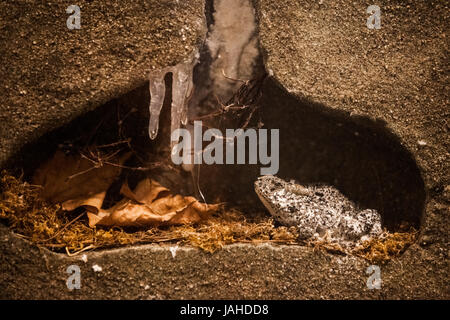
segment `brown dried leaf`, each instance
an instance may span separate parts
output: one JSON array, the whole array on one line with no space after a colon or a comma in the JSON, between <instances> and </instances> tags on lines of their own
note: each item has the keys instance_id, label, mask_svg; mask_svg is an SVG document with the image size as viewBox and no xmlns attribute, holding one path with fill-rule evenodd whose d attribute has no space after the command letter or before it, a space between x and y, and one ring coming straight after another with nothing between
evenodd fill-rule
<instances>
[{"instance_id":1,"label":"brown dried leaf","mask_svg":"<svg viewBox=\"0 0 450 320\"><path fill-rule=\"evenodd\" d=\"M157 182L147 178L137 184L134 192L130 190L128 184L123 184L121 189L121 193L130 199L142 204L151 204L161 193L168 194L169 190L161 185Z\"/></svg>"},{"instance_id":2,"label":"brown dried leaf","mask_svg":"<svg viewBox=\"0 0 450 320\"><path fill-rule=\"evenodd\" d=\"M100 210L98 214L88 213L89 220L89 224L92 228L96 225L111 226L138 226L136 227L167 225L195 223L208 218L211 214L219 209L219 205L209 205L203 204L193 197L184 197L180 195L171 195L168 190L157 182L150 179L145 179L139 183L133 193L126 184L122 187L121 192L127 197L111 208L107 210Z\"/></svg>"},{"instance_id":3,"label":"brown dried leaf","mask_svg":"<svg viewBox=\"0 0 450 320\"><path fill-rule=\"evenodd\" d=\"M97 212L100 208L103 202L107 190L114 180L120 175L121 170L120 165L131 155L129 153L113 158L108 159L109 162L118 164L119 166L104 164L98 167L92 162L78 155L67 155L61 151L57 151L52 158L42 165L36 172L32 180L34 184L43 186L41 197L51 203L62 203L63 209L69 211L81 206L85 206L90 211Z\"/></svg>"},{"instance_id":4,"label":"brown dried leaf","mask_svg":"<svg viewBox=\"0 0 450 320\"><path fill-rule=\"evenodd\" d=\"M107 161L116 163L120 166L104 165L97 167L93 162L79 156L69 156L58 150L51 159L37 170L33 179L33 183L43 186L41 197L52 203L62 203L63 209L69 211L84 206L88 212L89 224L92 228L97 225L110 226L134 226L138 227L194 223L208 218L214 211L218 210L219 205L208 205L199 203L195 198L178 195L171 195L169 190L153 180L148 178L141 181L133 192L126 183L121 187L121 193L126 197L108 210L101 209L108 188L121 171L120 165L128 158L129 154Z\"/></svg>"},{"instance_id":5,"label":"brown dried leaf","mask_svg":"<svg viewBox=\"0 0 450 320\"><path fill-rule=\"evenodd\" d=\"M67 211L71 211L79 207L83 206L89 211L94 212L98 212L98 209L102 206L104 199L106 195L106 191L102 191L104 192L100 192L97 194L89 195L88 197L84 196L82 196L76 199L64 201L62 204L62 209Z\"/></svg>"}]
</instances>

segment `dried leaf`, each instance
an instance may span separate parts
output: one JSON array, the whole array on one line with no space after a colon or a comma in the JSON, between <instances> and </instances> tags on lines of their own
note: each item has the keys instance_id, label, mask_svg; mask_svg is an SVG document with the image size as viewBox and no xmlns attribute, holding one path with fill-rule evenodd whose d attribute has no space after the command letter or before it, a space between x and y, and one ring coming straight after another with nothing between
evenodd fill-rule
<instances>
[{"instance_id":1,"label":"dried leaf","mask_svg":"<svg viewBox=\"0 0 450 320\"><path fill-rule=\"evenodd\" d=\"M131 155L128 153L123 155L108 159L109 162L119 164L116 166L106 164L96 167L96 164L78 155L67 155L61 151L57 151L51 159L45 163L36 171L32 181L34 184L42 186L41 197L51 203L62 203L63 209L69 211L81 206L85 206L88 210L96 212L102 205L107 190L112 183L120 174L121 170L120 165Z\"/></svg>"},{"instance_id":2,"label":"dried leaf","mask_svg":"<svg viewBox=\"0 0 450 320\"><path fill-rule=\"evenodd\" d=\"M157 182L150 179L143 179L136 187L134 192L131 191L126 183L122 185L121 193L130 199L142 204L150 204L162 193L168 194L169 190L161 185Z\"/></svg>"},{"instance_id":3,"label":"dried leaf","mask_svg":"<svg viewBox=\"0 0 450 320\"><path fill-rule=\"evenodd\" d=\"M147 178L139 182L133 192L126 183L122 185L121 192L125 198L107 210L101 208L108 189L112 183L119 175L121 171L120 165L128 158L129 154L122 156L108 159L109 162L118 164L118 166L103 164L97 167L96 163L80 156L69 156L58 150L51 159L37 170L33 179L33 183L43 186L41 197L52 203L61 203L64 210L70 211L80 207L85 207L88 212L89 224L91 228L97 225L110 226L138 226L136 227L167 225L195 223L208 218L214 212L218 210L219 205L208 205L199 203L194 197L184 197L180 195L171 195L169 190L152 179Z\"/></svg>"},{"instance_id":4,"label":"dried leaf","mask_svg":"<svg viewBox=\"0 0 450 320\"><path fill-rule=\"evenodd\" d=\"M108 210L100 210L98 214L88 213L89 220L89 224L92 228L96 225L111 226L138 226L136 227L167 225L195 223L208 218L211 214L219 209L219 205L209 205L203 204L193 197L184 197L180 195L171 195L168 190L157 182L150 179L145 179L139 183L134 192L131 191L127 185L122 186L121 192L127 197Z\"/></svg>"},{"instance_id":5,"label":"dried leaf","mask_svg":"<svg viewBox=\"0 0 450 320\"><path fill-rule=\"evenodd\" d=\"M104 199L106 195L106 191L104 191L97 194L94 194L87 197L85 196L81 196L80 198L71 200L64 201L62 204L62 209L67 211L71 211L79 207L83 206L89 211L94 212L98 212L98 209L102 206Z\"/></svg>"}]
</instances>

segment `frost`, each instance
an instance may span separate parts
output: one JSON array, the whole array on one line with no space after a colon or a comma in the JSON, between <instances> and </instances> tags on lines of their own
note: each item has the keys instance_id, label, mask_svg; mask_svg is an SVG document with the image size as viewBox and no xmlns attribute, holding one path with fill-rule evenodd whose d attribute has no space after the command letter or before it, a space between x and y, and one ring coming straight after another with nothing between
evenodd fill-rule
<instances>
[{"instance_id":1,"label":"frost","mask_svg":"<svg viewBox=\"0 0 450 320\"><path fill-rule=\"evenodd\" d=\"M172 132L180 127L180 123L184 125L187 123L187 110L189 99L191 96L193 89L193 70L198 60L199 55L196 51L192 58L177 65L168 67L150 72L149 79L149 88L151 97L150 106L149 135L152 140L157 137L159 126L159 116L164 102L165 92L165 83L164 78L167 73L172 73L173 77L172 88L171 124L171 132Z\"/></svg>"}]
</instances>

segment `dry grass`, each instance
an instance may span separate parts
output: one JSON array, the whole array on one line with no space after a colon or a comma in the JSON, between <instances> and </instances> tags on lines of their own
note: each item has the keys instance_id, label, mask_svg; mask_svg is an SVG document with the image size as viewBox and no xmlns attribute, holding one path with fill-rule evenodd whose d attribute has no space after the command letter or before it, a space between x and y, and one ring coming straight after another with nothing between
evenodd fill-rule
<instances>
[{"instance_id":1,"label":"dry grass","mask_svg":"<svg viewBox=\"0 0 450 320\"><path fill-rule=\"evenodd\" d=\"M388 233L378 239L372 239L364 242L362 246L354 250L352 253L374 263L382 264L390 260L394 257L401 255L416 239L418 232L414 229L412 229L408 232L402 232Z\"/></svg>"},{"instance_id":2,"label":"dry grass","mask_svg":"<svg viewBox=\"0 0 450 320\"><path fill-rule=\"evenodd\" d=\"M90 228L84 211L75 216L61 209L60 205L49 205L39 197L40 186L34 186L13 177L3 172L0 181L0 219L6 219L11 229L20 236L29 240L38 245L57 251L78 252L87 248L102 248L120 245L143 243L175 242L192 245L213 252L225 245L236 242L273 241L283 243L294 243L297 236L296 229L283 227L275 228L272 220L264 219L257 221L249 222L241 212L234 210L223 210L206 221L195 225L184 225L159 228L125 230L117 227L105 229L101 228Z\"/></svg>"},{"instance_id":3,"label":"dry grass","mask_svg":"<svg viewBox=\"0 0 450 320\"><path fill-rule=\"evenodd\" d=\"M85 212L71 213L62 210L59 205L50 205L41 199L39 195L40 187L31 185L3 172L0 179L0 219L4 219L12 230L18 235L33 242L38 246L45 247L57 252L66 252L71 255L90 249L103 248L108 248L122 245L169 242L191 245L200 248L209 252L213 252L228 244L239 242L255 243L264 242L272 242L284 244L298 244L298 230L294 227L275 227L273 221L264 217L248 221L243 213L236 210L222 210L204 222L193 225L172 226L163 228L150 228L145 230L113 228L90 228ZM400 254L415 240L416 232L412 231L407 233L398 233L388 234L383 238L368 241L352 253L373 262L383 263ZM322 242L309 244L328 251L346 253L334 244Z\"/></svg>"}]
</instances>

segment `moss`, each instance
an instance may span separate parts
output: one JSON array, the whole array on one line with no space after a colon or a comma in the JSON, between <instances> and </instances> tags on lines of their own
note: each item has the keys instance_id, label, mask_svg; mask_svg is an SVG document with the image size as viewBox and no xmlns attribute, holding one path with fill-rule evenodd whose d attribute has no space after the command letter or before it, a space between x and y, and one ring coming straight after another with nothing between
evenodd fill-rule
<instances>
[{"instance_id":1,"label":"moss","mask_svg":"<svg viewBox=\"0 0 450 320\"><path fill-rule=\"evenodd\" d=\"M362 246L354 250L354 254L374 263L384 263L388 261L393 257L401 255L417 238L418 232L413 228L408 232L403 232L387 233L384 237L377 239L372 239L364 242Z\"/></svg>"},{"instance_id":2,"label":"moss","mask_svg":"<svg viewBox=\"0 0 450 320\"><path fill-rule=\"evenodd\" d=\"M10 228L18 235L31 241L37 245L59 252L65 250L69 252L84 250L88 248L101 248L141 243L176 242L196 246L212 253L224 245L236 242L261 241L294 242L297 236L295 228L288 229L284 227L277 228L273 226L273 221L262 218L258 221L248 222L244 214L236 210L223 209L218 213L205 222L197 224L174 226L163 228L151 228L146 230L113 228L107 229L89 227L85 212L75 214L63 211L59 205L50 205L39 197L40 187L31 185L2 171L0 187L2 192L0 199L0 218L6 219Z\"/></svg>"},{"instance_id":3,"label":"moss","mask_svg":"<svg viewBox=\"0 0 450 320\"><path fill-rule=\"evenodd\" d=\"M240 242L254 243L265 242L272 242L284 244L298 244L298 229L294 227L275 227L274 222L263 215L250 221L243 213L235 209L223 209L204 222L195 224L145 229L124 229L115 227L108 229L89 227L86 213L78 211L70 213L62 210L59 205L51 205L42 200L39 195L40 187L32 185L3 171L0 180L0 219L6 220L11 230L19 236L29 240L41 247L45 247L56 252L66 252L70 255L91 249L106 248L125 245L169 242L195 246L211 253L221 248L225 245ZM371 240L366 242L352 253L372 262L385 262L402 253L415 240L416 234L415 229L410 232L387 234L384 238ZM338 253L349 253L334 244L325 242L308 243L316 248Z\"/></svg>"}]
</instances>

